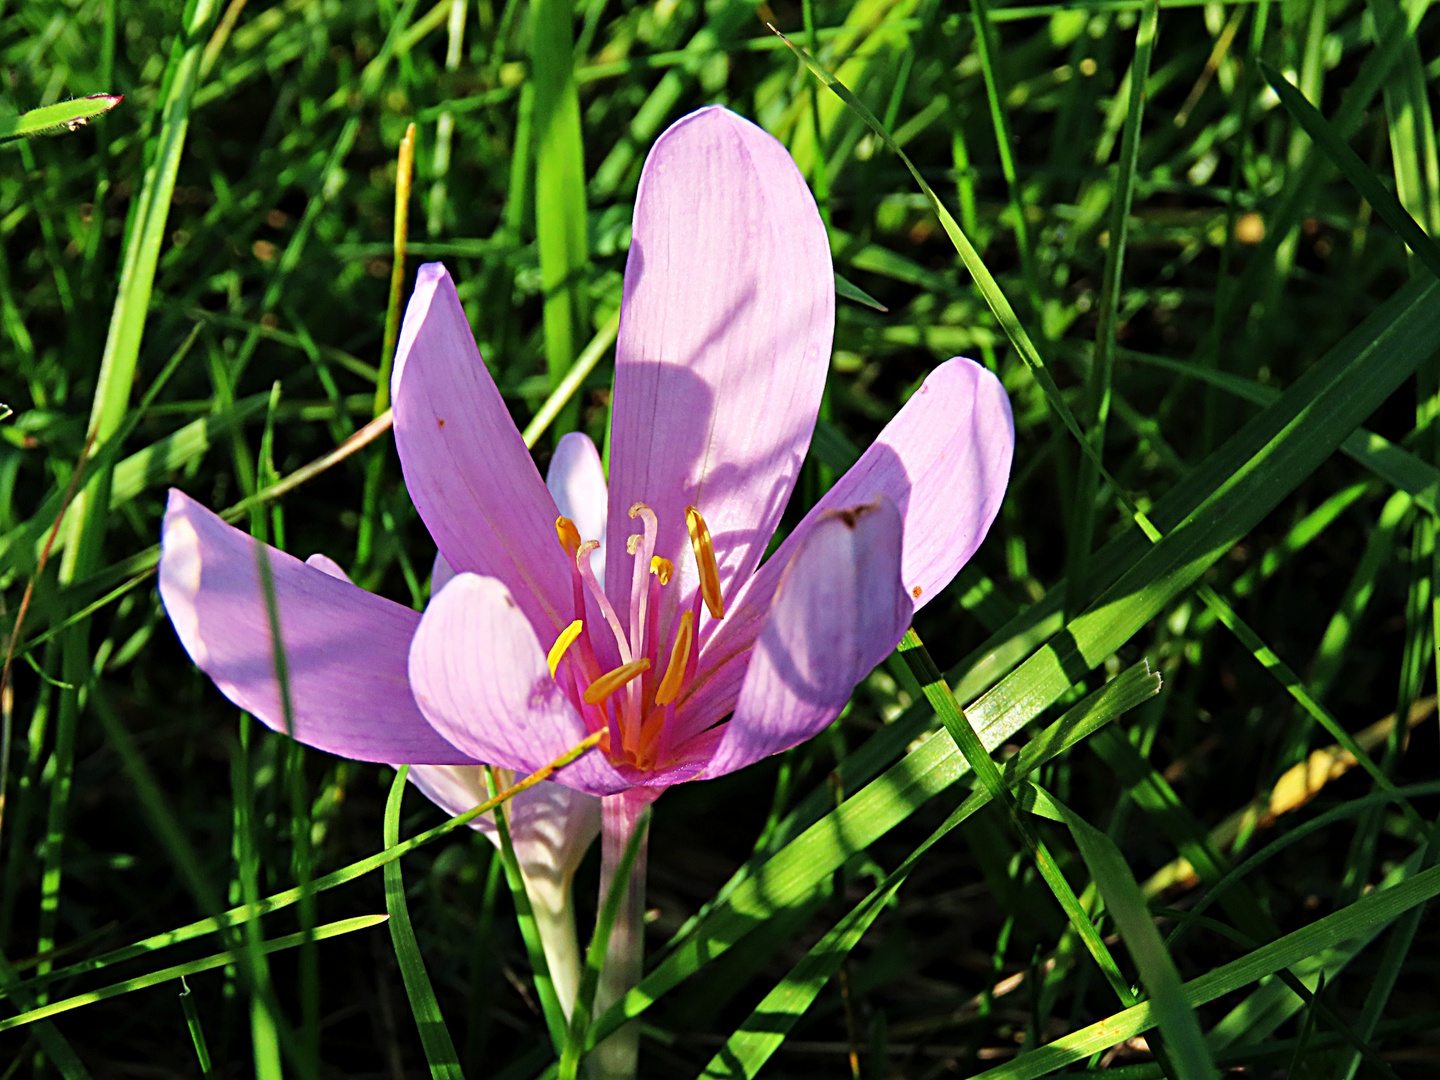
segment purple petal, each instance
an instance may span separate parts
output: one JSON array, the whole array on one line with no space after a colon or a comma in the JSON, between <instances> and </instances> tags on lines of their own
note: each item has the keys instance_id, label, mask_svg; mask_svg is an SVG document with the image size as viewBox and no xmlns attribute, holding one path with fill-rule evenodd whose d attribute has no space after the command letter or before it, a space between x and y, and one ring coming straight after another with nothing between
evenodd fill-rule
<instances>
[{"instance_id":1,"label":"purple petal","mask_svg":"<svg viewBox=\"0 0 1440 1080\"><path fill-rule=\"evenodd\" d=\"M591 555L591 566L601 584L605 582L606 531L608 493L604 470L599 453L589 437L580 432L570 432L559 440L549 466L546 483L560 513L574 521L583 541L596 540L602 545Z\"/></svg>"},{"instance_id":2,"label":"purple petal","mask_svg":"<svg viewBox=\"0 0 1440 1080\"><path fill-rule=\"evenodd\" d=\"M572 596L568 564L555 535L556 509L480 355L451 279L440 263L421 266L400 334L392 380L395 438L409 495L448 563L458 571L481 573L504 581L534 626L558 629L571 621Z\"/></svg>"},{"instance_id":3,"label":"purple petal","mask_svg":"<svg viewBox=\"0 0 1440 1080\"><path fill-rule=\"evenodd\" d=\"M715 543L723 595L730 600L733 582L745 580L759 562L790 495L811 438L829 361L834 322L834 287L827 235L810 192L784 146L759 128L722 108L712 106L677 121L656 141L641 175L626 273L617 351L611 459L608 592L623 620L629 608L632 558L625 551L626 536L636 529L626 514L636 500L648 504L660 518L656 553L674 561L678 582L666 595L670 602L687 605L697 582L683 515L688 504L700 508Z\"/></svg>"},{"instance_id":4,"label":"purple petal","mask_svg":"<svg viewBox=\"0 0 1440 1080\"><path fill-rule=\"evenodd\" d=\"M308 745L352 759L393 763L460 764L474 760L441 738L417 710L407 681L407 655L419 617L414 611L351 585L333 562L318 555L327 568L306 564L267 546L286 659L295 738ZM276 731L286 731L286 720L275 672L269 614L259 575L257 543L179 491L171 490L163 527L158 590L186 652L228 698Z\"/></svg>"},{"instance_id":5,"label":"purple petal","mask_svg":"<svg viewBox=\"0 0 1440 1080\"><path fill-rule=\"evenodd\" d=\"M440 734L476 759L526 775L550 763L590 734L573 704L548 671L544 647L505 584L496 579L462 572L449 582L425 610L411 647L409 665L411 684L420 710ZM569 787L599 795L613 793L628 786L597 749L555 775L555 779Z\"/></svg>"},{"instance_id":6,"label":"purple petal","mask_svg":"<svg viewBox=\"0 0 1440 1080\"><path fill-rule=\"evenodd\" d=\"M975 552L997 514L1007 485L1014 441L1010 406L1002 385L988 370L969 360L957 357L935 369L857 462L821 500L747 586L732 611L705 644L705 659L685 703L687 731L698 730L720 720L733 706L745 672L746 650L761 631L773 592L790 555L827 510L867 502L881 495L895 503L903 519L902 579L917 611L938 594Z\"/></svg>"},{"instance_id":7,"label":"purple petal","mask_svg":"<svg viewBox=\"0 0 1440 1080\"><path fill-rule=\"evenodd\" d=\"M553 782L542 782L516 795L505 805L517 859L528 878L540 878L566 887L600 828L600 799ZM472 809L489 798L481 766L419 766L413 766L408 776L418 789L444 812L453 817ZM470 823L498 846L499 842L493 814L487 811ZM503 787L514 781L512 773L501 770L496 779Z\"/></svg>"},{"instance_id":8,"label":"purple petal","mask_svg":"<svg viewBox=\"0 0 1440 1080\"><path fill-rule=\"evenodd\" d=\"M858 682L895 647L908 625L913 607L901 581L901 518L893 505L883 499L872 505L825 514L810 530L783 574L764 629L754 648L735 710L706 773L710 776L726 773L801 743L824 729L841 712Z\"/></svg>"}]
</instances>

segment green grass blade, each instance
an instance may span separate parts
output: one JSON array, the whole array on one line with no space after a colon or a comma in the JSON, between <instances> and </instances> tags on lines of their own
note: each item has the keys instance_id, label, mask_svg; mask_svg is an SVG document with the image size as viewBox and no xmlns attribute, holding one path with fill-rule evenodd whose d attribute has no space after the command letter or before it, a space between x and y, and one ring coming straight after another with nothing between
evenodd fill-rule
<instances>
[{"instance_id":1,"label":"green grass blade","mask_svg":"<svg viewBox=\"0 0 1440 1080\"><path fill-rule=\"evenodd\" d=\"M532 122L535 169L535 223L542 281L545 348L552 389L558 387L576 359L588 320L583 278L588 259L583 144L578 89L574 76L573 0L536 0L530 8L532 77L535 89ZM571 403L561 410L554 423L557 435L575 429L579 403Z\"/></svg>"},{"instance_id":2,"label":"green grass blade","mask_svg":"<svg viewBox=\"0 0 1440 1080\"><path fill-rule=\"evenodd\" d=\"M1110 838L1051 797L1046 795L1068 827L1140 974L1162 1035L1166 1054L1179 1080L1202 1080L1218 1076L1193 1008L1185 998L1180 976L1150 914L1146 901L1120 850Z\"/></svg>"},{"instance_id":3,"label":"green grass blade","mask_svg":"<svg viewBox=\"0 0 1440 1080\"><path fill-rule=\"evenodd\" d=\"M197 1061L202 1077L209 1077L212 1073L212 1063L200 1016L191 991L183 976L179 997L186 1022L195 1050Z\"/></svg>"},{"instance_id":4,"label":"green grass blade","mask_svg":"<svg viewBox=\"0 0 1440 1080\"><path fill-rule=\"evenodd\" d=\"M430 981L409 916L399 859L386 863L383 871L387 909L392 942L413 1016L415 1020L431 1075L436 1080L464 1080L459 1060ZM400 814L409 766L403 764L397 771L386 802L383 843L387 848L398 844Z\"/></svg>"},{"instance_id":5,"label":"green grass blade","mask_svg":"<svg viewBox=\"0 0 1440 1080\"><path fill-rule=\"evenodd\" d=\"M1411 216L1392 192L1384 186L1345 141L1336 125L1326 120L1300 92L1272 67L1262 64L1262 71L1268 83L1291 114L1348 180L1433 274L1440 278L1440 247Z\"/></svg>"},{"instance_id":6,"label":"green grass blade","mask_svg":"<svg viewBox=\"0 0 1440 1080\"><path fill-rule=\"evenodd\" d=\"M1344 941L1390 923L1410 909L1440 895L1440 867L1431 868L1389 888L1376 891L1348 906L1182 985L1184 998L1193 1009L1312 955L1330 943ZM1153 1002L1147 1001L1062 1037L1011 1062L977 1075L976 1080L1037 1080L1066 1065L1091 1056L1156 1025L1158 1019Z\"/></svg>"},{"instance_id":7,"label":"green grass blade","mask_svg":"<svg viewBox=\"0 0 1440 1080\"><path fill-rule=\"evenodd\" d=\"M949 739L931 737L890 770L815 823L733 885L729 890L626 998L602 1016L592 1031L592 1042L610 1033L703 965L733 946L757 925L780 910L807 901L825 879L850 857L910 815L918 806L968 773L969 767ZM1096 696L1088 698L1025 748L1041 755L1059 739L1101 716L1104 722L1156 693L1159 679L1139 664L1109 684ZM1015 714L987 714L977 728L983 745L992 750L1017 730Z\"/></svg>"},{"instance_id":8,"label":"green grass blade","mask_svg":"<svg viewBox=\"0 0 1440 1080\"><path fill-rule=\"evenodd\" d=\"M230 927L298 903L305 891L299 888L292 888L268 896L255 903L236 906L216 916L200 920L127 946L5 988L5 995L27 993L62 978L69 978L150 954L156 950ZM463 813L439 825L314 880L309 891L318 893L349 883L419 848L470 824L475 818L502 805L519 792L543 780L593 748L598 741L598 734L578 744L548 766Z\"/></svg>"},{"instance_id":9,"label":"green grass blade","mask_svg":"<svg viewBox=\"0 0 1440 1080\"><path fill-rule=\"evenodd\" d=\"M1109 238L1100 290L1095 357L1086 386L1088 432L1096 458L1103 459L1112 390L1123 269L1136 183L1145 95L1158 26L1158 0L1147 0L1137 23L1135 54L1128 76L1129 92L1119 158L1112 181ZM1085 592L1085 581L1094 532L1099 476L1093 461L1088 455L1080 460L1067 554L1067 612L1079 612Z\"/></svg>"},{"instance_id":10,"label":"green grass blade","mask_svg":"<svg viewBox=\"0 0 1440 1080\"><path fill-rule=\"evenodd\" d=\"M992 800L989 788L974 789L964 802L853 910L824 936L765 998L708 1064L703 1077L752 1077L765 1064L905 880L923 855ZM1160 680L1142 662L1078 705L1025 746L1006 767L1004 781L1006 793L1027 775L1159 692Z\"/></svg>"},{"instance_id":11,"label":"green grass blade","mask_svg":"<svg viewBox=\"0 0 1440 1080\"><path fill-rule=\"evenodd\" d=\"M123 100L123 95L95 94L27 111L16 116L0 118L0 141L59 131L73 131L111 110Z\"/></svg>"},{"instance_id":12,"label":"green grass blade","mask_svg":"<svg viewBox=\"0 0 1440 1080\"><path fill-rule=\"evenodd\" d=\"M1011 826L1035 861L1037 868L1087 949L1123 1005L1134 1005L1135 998L1094 924L1043 841L1020 812L1013 795L1004 783L999 769L991 758L917 634L913 628L907 631L898 648L899 653L917 679L927 700L984 788L1003 808Z\"/></svg>"},{"instance_id":13,"label":"green grass blade","mask_svg":"<svg viewBox=\"0 0 1440 1080\"><path fill-rule=\"evenodd\" d=\"M196 960L171 966L95 990L72 996L0 1021L0 1032L32 1023L100 1001L236 963L244 953L227 951ZM316 928L312 934L296 933L262 942L259 948L264 955L298 947L308 940L320 941L379 925L388 919L386 915L370 915L331 922Z\"/></svg>"}]
</instances>

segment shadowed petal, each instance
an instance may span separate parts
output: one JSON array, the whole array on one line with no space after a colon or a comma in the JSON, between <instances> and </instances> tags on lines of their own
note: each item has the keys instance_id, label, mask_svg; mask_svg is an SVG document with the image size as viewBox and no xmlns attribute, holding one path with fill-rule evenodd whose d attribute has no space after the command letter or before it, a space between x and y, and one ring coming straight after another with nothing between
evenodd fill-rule
<instances>
[{"instance_id":1,"label":"shadowed petal","mask_svg":"<svg viewBox=\"0 0 1440 1080\"><path fill-rule=\"evenodd\" d=\"M451 279L440 263L421 266L400 334L392 379L395 439L409 495L446 560L456 570L486 574L506 582L533 625L557 630L570 621L571 594L569 568L555 536L555 507L479 353Z\"/></svg>"},{"instance_id":2,"label":"shadowed petal","mask_svg":"<svg viewBox=\"0 0 1440 1080\"><path fill-rule=\"evenodd\" d=\"M601 458L593 442L584 433L570 432L559 440L549 466L546 483L560 513L574 521L582 540L596 540L602 545L591 555L591 566L601 584L605 582L606 532L608 490Z\"/></svg>"},{"instance_id":3,"label":"shadowed petal","mask_svg":"<svg viewBox=\"0 0 1440 1080\"><path fill-rule=\"evenodd\" d=\"M431 595L432 599L455 575L455 571L438 551L432 564L431 585Z\"/></svg>"},{"instance_id":4,"label":"shadowed petal","mask_svg":"<svg viewBox=\"0 0 1440 1080\"><path fill-rule=\"evenodd\" d=\"M546 651L506 586L497 579L464 573L454 577L426 608L411 646L409 672L417 704L437 731L475 758L525 775L547 765L590 734L574 706L547 670ZM592 751L554 776L558 782L594 794L610 794L627 786L600 752Z\"/></svg>"},{"instance_id":5,"label":"shadowed petal","mask_svg":"<svg viewBox=\"0 0 1440 1080\"><path fill-rule=\"evenodd\" d=\"M700 508L714 540L723 592L729 599L732 581L746 579L759 562L792 490L811 437L829 360L834 322L834 284L827 235L809 190L786 149L769 134L725 109L713 106L680 119L657 140L644 166L637 195L617 346L611 464L609 595L622 617L629 611L632 557L625 552L625 537L635 529L626 512L639 500L655 509L660 527L656 553L674 561L679 582L666 592L667 604L687 605L697 583L683 515L688 504Z\"/></svg>"},{"instance_id":6,"label":"shadowed petal","mask_svg":"<svg viewBox=\"0 0 1440 1080\"><path fill-rule=\"evenodd\" d=\"M764 628L754 648L734 712L705 775L724 774L805 741L824 729L845 706L855 686L895 647L908 625L913 608L901 582L901 520L894 506L883 500L869 506L829 513L814 525L783 575Z\"/></svg>"},{"instance_id":7,"label":"shadowed petal","mask_svg":"<svg viewBox=\"0 0 1440 1080\"><path fill-rule=\"evenodd\" d=\"M407 680L407 655L419 617L414 611L351 585L333 562L319 555L323 569L266 546L279 613L296 739L308 745L352 759L393 763L465 764L474 760L440 737L416 708ZM276 679L268 608L259 575L257 542L178 491L171 490L163 527L158 591L185 650L227 697L277 732L287 729L280 689Z\"/></svg>"},{"instance_id":8,"label":"shadowed petal","mask_svg":"<svg viewBox=\"0 0 1440 1080\"><path fill-rule=\"evenodd\" d=\"M866 502L883 495L897 506L903 520L902 580L917 610L940 592L976 551L999 510L1008 481L1014 441L1010 404L998 379L979 364L957 357L935 369L857 462L824 497L751 580L706 645L702 666L685 702L687 732L704 729L722 718L733 706L743 678L746 652L762 629L781 570L812 527L831 509Z\"/></svg>"}]
</instances>

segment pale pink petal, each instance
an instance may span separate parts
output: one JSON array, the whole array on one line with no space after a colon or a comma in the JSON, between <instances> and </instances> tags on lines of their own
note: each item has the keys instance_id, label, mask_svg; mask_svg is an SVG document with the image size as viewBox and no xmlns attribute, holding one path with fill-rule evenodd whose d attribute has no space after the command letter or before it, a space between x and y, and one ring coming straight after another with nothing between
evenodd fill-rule
<instances>
[{"instance_id":1,"label":"pale pink petal","mask_svg":"<svg viewBox=\"0 0 1440 1080\"><path fill-rule=\"evenodd\" d=\"M350 582L348 575L335 561L320 553L314 553L305 560L305 564L319 570L339 580Z\"/></svg>"},{"instance_id":2,"label":"pale pink petal","mask_svg":"<svg viewBox=\"0 0 1440 1080\"><path fill-rule=\"evenodd\" d=\"M805 182L785 148L761 129L722 108L711 107L682 118L659 137L646 162L638 189L617 346L610 482L608 593L623 619L629 610L632 557L625 552L626 536L637 529L626 513L637 500L650 505L660 520L656 553L673 561L679 575L665 602L687 604L697 582L683 515L688 504L700 508L714 540L725 597L756 568L783 512L809 445L830 358L834 321L834 282L826 231Z\"/></svg>"},{"instance_id":3,"label":"pale pink petal","mask_svg":"<svg viewBox=\"0 0 1440 1080\"><path fill-rule=\"evenodd\" d=\"M495 576L507 585L534 626L556 631L571 621L572 598L569 567L555 534L556 508L479 353L451 279L440 263L421 266L400 334L392 379L395 439L409 495L448 563L456 570Z\"/></svg>"},{"instance_id":4,"label":"pale pink petal","mask_svg":"<svg viewBox=\"0 0 1440 1080\"><path fill-rule=\"evenodd\" d=\"M570 432L559 440L549 466L546 483L560 513L574 521L583 541L596 540L602 545L591 554L591 566L601 584L605 581L607 501L608 493L603 464L594 443L584 433Z\"/></svg>"},{"instance_id":5,"label":"pale pink petal","mask_svg":"<svg viewBox=\"0 0 1440 1080\"><path fill-rule=\"evenodd\" d=\"M552 642L541 643L509 589L498 579L463 573L451 580L425 610L410 650L409 673L417 704L438 732L474 758L526 775L552 762L590 734L573 704L549 673L545 654ZM597 749L555 775L557 782L597 795L614 793L628 786Z\"/></svg>"},{"instance_id":6,"label":"pale pink petal","mask_svg":"<svg viewBox=\"0 0 1440 1080\"><path fill-rule=\"evenodd\" d=\"M901 581L901 519L894 506L882 498L873 505L826 513L809 531L783 574L765 625L754 648L733 716L705 773L709 776L724 774L805 741L824 729L843 709L856 685L896 646L908 625L913 607Z\"/></svg>"},{"instance_id":7,"label":"pale pink petal","mask_svg":"<svg viewBox=\"0 0 1440 1080\"><path fill-rule=\"evenodd\" d=\"M917 610L939 593L976 551L999 510L1008 480L1014 441L1010 404L998 378L971 360L956 357L934 370L857 462L822 499L748 584L730 613L707 640L696 681L683 700L686 733L711 726L733 708L744 675L747 651L762 629L780 573L798 544L827 510L868 501L882 495L894 503L903 517L902 580Z\"/></svg>"},{"instance_id":8,"label":"pale pink petal","mask_svg":"<svg viewBox=\"0 0 1440 1080\"><path fill-rule=\"evenodd\" d=\"M419 616L414 611L351 585L333 562L318 555L329 568L309 566L274 548L263 547L271 569L287 669L294 738L308 745L352 759L393 763L459 764L474 760L439 736L416 708L407 678L407 656ZM172 489L162 530L162 554L158 572L160 596L185 649L226 697L276 731L286 731L287 723L275 671L270 619L259 571L260 545L182 493Z\"/></svg>"},{"instance_id":9,"label":"pale pink petal","mask_svg":"<svg viewBox=\"0 0 1440 1080\"><path fill-rule=\"evenodd\" d=\"M567 886L600 828L600 799L553 782L542 782L516 795L506 804L513 845L519 862L526 876ZM418 765L411 768L408 779L447 815L456 817L489 799L481 766L475 765L461 766L434 766ZM470 824L499 846L493 813L487 811ZM516 778L510 770L497 770L497 783L506 787Z\"/></svg>"}]
</instances>

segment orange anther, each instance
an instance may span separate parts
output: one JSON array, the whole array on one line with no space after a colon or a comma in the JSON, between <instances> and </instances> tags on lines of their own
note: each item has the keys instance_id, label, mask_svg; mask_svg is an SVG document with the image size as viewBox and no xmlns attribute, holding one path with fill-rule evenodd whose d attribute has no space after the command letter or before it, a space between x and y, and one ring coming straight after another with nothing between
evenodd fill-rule
<instances>
[{"instance_id":1,"label":"orange anther","mask_svg":"<svg viewBox=\"0 0 1440 1080\"><path fill-rule=\"evenodd\" d=\"M650 661L644 657L613 669L596 678L583 693L583 699L587 704L598 705L616 691L650 668Z\"/></svg>"},{"instance_id":2,"label":"orange anther","mask_svg":"<svg viewBox=\"0 0 1440 1080\"><path fill-rule=\"evenodd\" d=\"M721 593L718 567L711 535L700 511L695 506L686 508L686 520L699 575L700 589L711 618L718 619L724 618L724 602Z\"/></svg>"}]
</instances>

